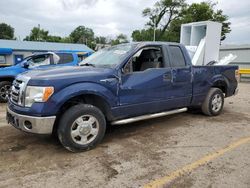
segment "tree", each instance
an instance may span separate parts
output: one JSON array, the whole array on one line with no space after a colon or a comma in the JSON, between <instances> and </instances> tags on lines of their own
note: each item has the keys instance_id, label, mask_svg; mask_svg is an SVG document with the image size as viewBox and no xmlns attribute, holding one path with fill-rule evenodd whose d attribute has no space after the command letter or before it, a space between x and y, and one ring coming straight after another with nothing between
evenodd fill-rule
<instances>
[{"instance_id":1,"label":"tree","mask_svg":"<svg viewBox=\"0 0 250 188\"><path fill-rule=\"evenodd\" d=\"M9 39L7 40L15 39L14 36L14 28L13 28L9 25L5 23L0 23L0 39Z\"/></svg>"},{"instance_id":2,"label":"tree","mask_svg":"<svg viewBox=\"0 0 250 188\"><path fill-rule=\"evenodd\" d=\"M181 24L193 22L206 21L208 20L215 21L222 23L223 27L222 28L222 33L221 40L224 40L226 38L226 34L231 32L230 26L231 22L228 22L228 16L223 14L223 10L216 10L216 4L214 3L208 2L194 3L190 5L185 4L185 1L173 1L169 0L167 1L161 0L156 3L153 9L146 8L143 12L143 16L148 16L150 21L146 24L149 26L149 29L137 30L132 33L132 37L134 41L138 41L153 40L153 35L154 23L155 23L157 28L156 33L156 39L159 40L166 41L179 42L180 36ZM172 3L176 4L175 9L168 8L162 3ZM172 15L170 10L173 10ZM171 4L164 4L171 6ZM162 21L166 20L166 22ZM162 22L166 24L162 24ZM152 21L156 20L155 22Z\"/></svg>"},{"instance_id":3,"label":"tree","mask_svg":"<svg viewBox=\"0 0 250 188\"><path fill-rule=\"evenodd\" d=\"M119 34L115 39L111 40L111 45L116 45L129 42L127 36L123 34Z\"/></svg>"},{"instance_id":4,"label":"tree","mask_svg":"<svg viewBox=\"0 0 250 188\"><path fill-rule=\"evenodd\" d=\"M154 30L151 28L148 29L138 30L133 31L132 36L133 41L152 41L153 39ZM159 31L160 30L157 30L156 35L158 35Z\"/></svg>"},{"instance_id":5,"label":"tree","mask_svg":"<svg viewBox=\"0 0 250 188\"><path fill-rule=\"evenodd\" d=\"M171 25L169 29L169 33L176 36L180 36L180 34L181 24L193 22L205 21L209 20L212 21L216 21L222 23L222 33L221 40L225 40L226 36L226 34L231 32L230 25L231 24L228 20L228 16L223 14L223 10L215 10L216 5L215 3L207 2L202 2L200 3L194 3L189 6L185 7L180 14L181 14L181 17L171 23ZM179 38L180 37L176 38L179 42Z\"/></svg>"},{"instance_id":6,"label":"tree","mask_svg":"<svg viewBox=\"0 0 250 188\"><path fill-rule=\"evenodd\" d=\"M68 36L69 37L65 37L61 39L61 42L64 43L73 43L72 38Z\"/></svg>"},{"instance_id":7,"label":"tree","mask_svg":"<svg viewBox=\"0 0 250 188\"><path fill-rule=\"evenodd\" d=\"M176 19L180 16L180 12L182 8L186 5L185 2L185 0L161 0L157 2L156 3L153 8L148 8L144 9L143 14L144 17L148 17L149 18L149 22L146 25L150 27L151 28L155 28L153 27L159 28L160 32L159 37L162 37L167 30L171 22Z\"/></svg>"},{"instance_id":8,"label":"tree","mask_svg":"<svg viewBox=\"0 0 250 188\"><path fill-rule=\"evenodd\" d=\"M216 21L222 23L222 32L221 41L225 40L226 39L226 35L231 32L231 27L230 29L231 22L228 21L228 16L223 14L223 11L221 10L217 10L213 15L213 19L211 20Z\"/></svg>"},{"instance_id":9,"label":"tree","mask_svg":"<svg viewBox=\"0 0 250 188\"><path fill-rule=\"evenodd\" d=\"M63 38L59 36L56 36L48 35L47 40L45 41L50 42L63 42Z\"/></svg>"},{"instance_id":10,"label":"tree","mask_svg":"<svg viewBox=\"0 0 250 188\"><path fill-rule=\"evenodd\" d=\"M72 39L73 43L74 43L91 44L94 40L94 33L92 29L82 26L78 26L76 29L71 32L70 37Z\"/></svg>"},{"instance_id":11,"label":"tree","mask_svg":"<svg viewBox=\"0 0 250 188\"><path fill-rule=\"evenodd\" d=\"M48 41L49 37L49 31L43 30L45 29L40 29L40 26L36 27L32 27L34 28L32 29L29 36L26 36L24 40L29 41Z\"/></svg>"},{"instance_id":12,"label":"tree","mask_svg":"<svg viewBox=\"0 0 250 188\"><path fill-rule=\"evenodd\" d=\"M108 42L107 38L102 36L98 36L100 37L96 37L95 40L96 44L107 44Z\"/></svg>"},{"instance_id":13,"label":"tree","mask_svg":"<svg viewBox=\"0 0 250 188\"><path fill-rule=\"evenodd\" d=\"M23 39L26 41L35 41L52 42L63 42L72 43L72 39L68 37L63 38L59 36L49 35L49 31L45 30L40 28L40 24L38 27L33 27L30 33L31 34L27 36Z\"/></svg>"}]
</instances>

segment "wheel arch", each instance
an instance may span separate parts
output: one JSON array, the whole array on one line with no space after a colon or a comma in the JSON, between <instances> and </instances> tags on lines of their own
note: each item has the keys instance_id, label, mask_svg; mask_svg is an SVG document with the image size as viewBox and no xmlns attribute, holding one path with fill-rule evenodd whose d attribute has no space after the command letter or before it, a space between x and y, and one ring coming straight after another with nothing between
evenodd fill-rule
<instances>
[{"instance_id":1,"label":"wheel arch","mask_svg":"<svg viewBox=\"0 0 250 188\"><path fill-rule=\"evenodd\" d=\"M228 92L230 83L228 79L224 75L220 74L218 74L214 76L211 81L212 85L211 83L211 87L218 88L222 90L222 91L225 95L226 98L228 96Z\"/></svg>"},{"instance_id":2,"label":"wheel arch","mask_svg":"<svg viewBox=\"0 0 250 188\"><path fill-rule=\"evenodd\" d=\"M66 100L60 107L57 113L56 117L57 117L53 128L53 132L55 133L57 129L59 121L66 110L75 105L80 104L89 104L94 106L100 109L103 113L107 121L111 121L114 119L112 115L111 108L110 104L107 101L107 99L100 95L91 93L84 93L72 97Z\"/></svg>"},{"instance_id":3,"label":"wheel arch","mask_svg":"<svg viewBox=\"0 0 250 188\"><path fill-rule=\"evenodd\" d=\"M219 79L220 80L216 80L212 85L213 88L217 88L221 89L221 90L225 95L226 96L227 96L228 90L228 84L225 80Z\"/></svg>"},{"instance_id":4,"label":"wheel arch","mask_svg":"<svg viewBox=\"0 0 250 188\"><path fill-rule=\"evenodd\" d=\"M7 81L11 82L12 83L15 79L15 77L7 76L9 77L0 77L0 82Z\"/></svg>"},{"instance_id":5,"label":"wheel arch","mask_svg":"<svg viewBox=\"0 0 250 188\"><path fill-rule=\"evenodd\" d=\"M110 117L111 106L110 105L104 97L97 94L87 93L83 93L85 94L80 94L72 97L70 98L62 104L58 112L58 114L63 113L66 109L71 107L72 106L79 104L79 103L90 104L99 108L104 114L107 118Z\"/></svg>"}]
</instances>

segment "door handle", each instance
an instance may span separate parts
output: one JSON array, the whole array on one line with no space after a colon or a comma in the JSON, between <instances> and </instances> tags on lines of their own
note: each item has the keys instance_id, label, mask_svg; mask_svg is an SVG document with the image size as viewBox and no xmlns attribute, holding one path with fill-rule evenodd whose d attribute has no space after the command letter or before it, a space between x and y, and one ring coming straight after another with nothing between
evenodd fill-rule
<instances>
[{"instance_id":1,"label":"door handle","mask_svg":"<svg viewBox=\"0 0 250 188\"><path fill-rule=\"evenodd\" d=\"M171 81L172 79L172 74L171 73L167 73L163 75L163 80L166 81Z\"/></svg>"}]
</instances>

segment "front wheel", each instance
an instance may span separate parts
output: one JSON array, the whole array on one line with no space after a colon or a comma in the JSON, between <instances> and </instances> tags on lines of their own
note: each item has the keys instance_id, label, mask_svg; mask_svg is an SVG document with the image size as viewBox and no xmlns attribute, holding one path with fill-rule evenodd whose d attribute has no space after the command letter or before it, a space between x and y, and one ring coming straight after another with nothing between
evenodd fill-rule
<instances>
[{"instance_id":1,"label":"front wheel","mask_svg":"<svg viewBox=\"0 0 250 188\"><path fill-rule=\"evenodd\" d=\"M62 116L62 118L59 123L58 132L58 137L63 146L70 151L75 152L85 151L91 149L101 142L105 134L106 128L106 121L104 116L102 112L96 107L91 105L85 104L81 104L74 106L67 110Z\"/></svg>"},{"instance_id":2,"label":"front wheel","mask_svg":"<svg viewBox=\"0 0 250 188\"><path fill-rule=\"evenodd\" d=\"M205 115L212 116L216 116L220 114L223 108L224 104L224 95L222 91L218 88L211 88L208 93L205 100L202 105L202 111Z\"/></svg>"},{"instance_id":3,"label":"front wheel","mask_svg":"<svg viewBox=\"0 0 250 188\"><path fill-rule=\"evenodd\" d=\"M8 81L4 81L0 82L0 101L1 103L5 103L8 102L8 97L10 93L12 83Z\"/></svg>"}]
</instances>

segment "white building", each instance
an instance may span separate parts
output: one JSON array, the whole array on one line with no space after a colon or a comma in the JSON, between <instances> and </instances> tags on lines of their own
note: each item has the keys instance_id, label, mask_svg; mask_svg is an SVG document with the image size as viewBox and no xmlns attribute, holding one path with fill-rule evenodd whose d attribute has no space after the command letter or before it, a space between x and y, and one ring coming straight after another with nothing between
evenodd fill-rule
<instances>
[{"instance_id":1,"label":"white building","mask_svg":"<svg viewBox=\"0 0 250 188\"><path fill-rule=\"evenodd\" d=\"M238 57L231 63L229 64L237 65L241 68L246 69L250 69L250 44L247 45L225 45L220 47L220 53L219 55L220 59L230 54L236 55Z\"/></svg>"}]
</instances>

